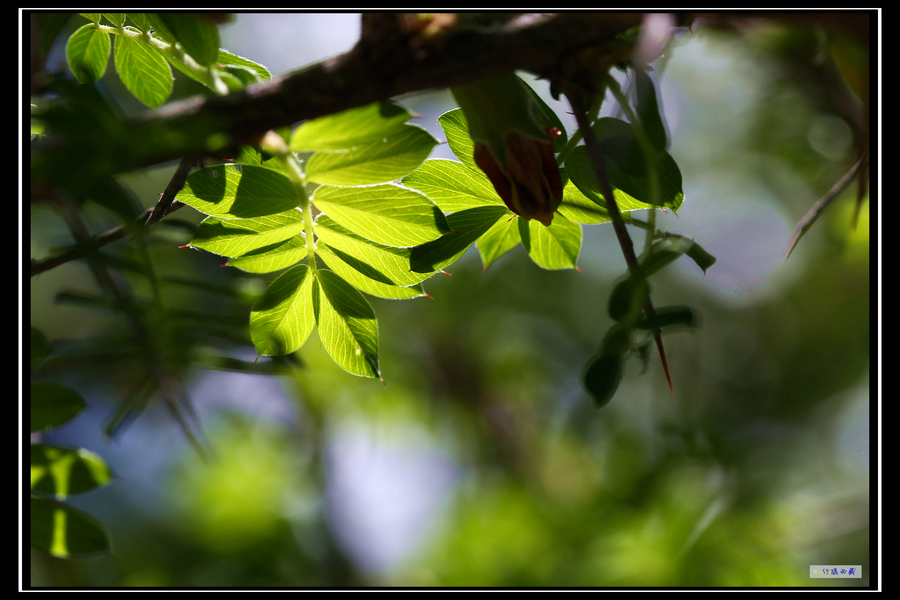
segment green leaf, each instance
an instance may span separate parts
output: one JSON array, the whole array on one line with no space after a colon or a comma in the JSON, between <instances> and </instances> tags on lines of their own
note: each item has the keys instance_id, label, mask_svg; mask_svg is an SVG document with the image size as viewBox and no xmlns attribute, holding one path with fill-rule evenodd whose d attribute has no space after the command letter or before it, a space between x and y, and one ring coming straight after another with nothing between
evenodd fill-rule
<instances>
[{"instance_id":1,"label":"green leaf","mask_svg":"<svg viewBox=\"0 0 900 600\"><path fill-rule=\"evenodd\" d=\"M313 311L314 278L308 265L297 265L284 273L268 286L263 295L253 306L250 316L250 328L251 338L259 354L277 356L293 353L303 345L309 336L315 323Z\"/></svg>"},{"instance_id":2,"label":"green leaf","mask_svg":"<svg viewBox=\"0 0 900 600\"><path fill-rule=\"evenodd\" d=\"M698 326L699 322L699 318L697 312L691 307L682 305L674 306L658 307L654 309L655 315L652 319L645 315L636 325L637 329L652 330L676 327L683 327L694 328Z\"/></svg>"},{"instance_id":3,"label":"green leaf","mask_svg":"<svg viewBox=\"0 0 900 600\"><path fill-rule=\"evenodd\" d=\"M217 165L197 170L188 177L184 189L176 195L178 200L206 214L224 219L244 219L260 217L282 213L300 205L301 200L296 188L288 177L265 167L246 165Z\"/></svg>"},{"instance_id":4,"label":"green leaf","mask_svg":"<svg viewBox=\"0 0 900 600\"><path fill-rule=\"evenodd\" d=\"M103 16L107 18L111 23L117 27L121 27L125 22L126 14L124 13L103 13Z\"/></svg>"},{"instance_id":5,"label":"green leaf","mask_svg":"<svg viewBox=\"0 0 900 600\"><path fill-rule=\"evenodd\" d=\"M89 23L79 28L69 37L66 47L66 56L69 68L79 82L83 84L95 82L102 78L106 70L111 47L110 33L96 29L94 23Z\"/></svg>"},{"instance_id":6,"label":"green leaf","mask_svg":"<svg viewBox=\"0 0 900 600\"><path fill-rule=\"evenodd\" d=\"M290 149L296 152L331 150L347 150L381 141L385 136L398 134L404 127L404 123L413 115L408 109L394 102L384 101L303 122L293 133L290 140Z\"/></svg>"},{"instance_id":7,"label":"green leaf","mask_svg":"<svg viewBox=\"0 0 900 600\"><path fill-rule=\"evenodd\" d=\"M557 212L571 221L583 224L594 224L610 222L612 220L606 207L587 197L571 181L567 181L563 191L563 198ZM632 211L621 211L624 214Z\"/></svg>"},{"instance_id":8,"label":"green leaf","mask_svg":"<svg viewBox=\"0 0 900 600\"><path fill-rule=\"evenodd\" d=\"M109 550L108 534L103 526L95 519L84 512L57 501L32 496L30 504L31 545L59 558L73 558Z\"/></svg>"},{"instance_id":9,"label":"green leaf","mask_svg":"<svg viewBox=\"0 0 900 600\"><path fill-rule=\"evenodd\" d=\"M442 114L437 120L444 131L447 142L455 156L466 166L471 170L477 173L482 173L473 158L474 150L474 143L469 134L467 121L461 108L456 108Z\"/></svg>"},{"instance_id":10,"label":"green leaf","mask_svg":"<svg viewBox=\"0 0 900 600\"><path fill-rule=\"evenodd\" d=\"M316 249L325 251L367 278L386 285L404 287L417 284L433 275L435 271L420 273L410 271L410 261L411 249L388 246L370 241L340 225L326 214L320 214L316 219L315 230L320 242ZM335 268L336 272L355 285L353 281Z\"/></svg>"},{"instance_id":11,"label":"green leaf","mask_svg":"<svg viewBox=\"0 0 900 600\"><path fill-rule=\"evenodd\" d=\"M694 242L688 238L680 237L668 238L656 242L652 245L650 255L643 259L639 266L639 271L643 277L648 277L661 270L676 260L693 246Z\"/></svg>"},{"instance_id":12,"label":"green leaf","mask_svg":"<svg viewBox=\"0 0 900 600\"><path fill-rule=\"evenodd\" d=\"M262 81L271 79L271 73L262 65L248 59L232 53L220 48L218 51L218 56L216 62L226 68L231 67L238 67L250 69L256 73L257 80Z\"/></svg>"},{"instance_id":13,"label":"green leaf","mask_svg":"<svg viewBox=\"0 0 900 600\"><path fill-rule=\"evenodd\" d=\"M319 338L327 352L338 365L350 373L365 377L380 378L380 370L378 360L378 329L374 311L363 295L333 271L319 269L316 273L316 291L314 297L314 309Z\"/></svg>"},{"instance_id":14,"label":"green leaf","mask_svg":"<svg viewBox=\"0 0 900 600\"><path fill-rule=\"evenodd\" d=\"M519 77L521 85L525 88L527 94L531 99L538 113L536 117L537 122L545 127L556 128L560 134L554 139L553 146L554 153L560 153L564 148L568 140L567 134L564 126L555 111L552 110L535 90L523 80Z\"/></svg>"},{"instance_id":15,"label":"green leaf","mask_svg":"<svg viewBox=\"0 0 900 600\"><path fill-rule=\"evenodd\" d=\"M72 419L84 409L86 404L80 394L65 386L48 382L33 382L31 384L31 432L41 431L61 425Z\"/></svg>"},{"instance_id":16,"label":"green leaf","mask_svg":"<svg viewBox=\"0 0 900 600\"><path fill-rule=\"evenodd\" d=\"M434 137L426 131L416 126L406 125L374 142L357 146L341 152L318 152L311 157L307 165L307 176L310 180L321 184L347 186L379 184L398 179L418 168L428 156L437 143Z\"/></svg>"},{"instance_id":17,"label":"green leaf","mask_svg":"<svg viewBox=\"0 0 900 600\"><path fill-rule=\"evenodd\" d=\"M616 321L629 321L633 323L640 317L649 298L650 290L649 285L645 278L640 276L629 276L615 286L609 298L608 311L611 318Z\"/></svg>"},{"instance_id":18,"label":"green leaf","mask_svg":"<svg viewBox=\"0 0 900 600\"><path fill-rule=\"evenodd\" d=\"M401 287L368 277L363 274L363 270L371 266L365 263L360 267L361 262L353 256L345 253L339 254L324 243L318 243L316 252L318 257L322 258L333 271L359 291L376 297L388 299L410 299L425 296L421 283L406 287Z\"/></svg>"},{"instance_id":19,"label":"green leaf","mask_svg":"<svg viewBox=\"0 0 900 600\"><path fill-rule=\"evenodd\" d=\"M171 94L173 87L173 79L171 70L168 63L161 52L154 47L134 40L125 36L116 36L114 51L114 58L117 71L125 87L140 101L149 107L155 108L163 104Z\"/></svg>"},{"instance_id":20,"label":"green leaf","mask_svg":"<svg viewBox=\"0 0 900 600\"><path fill-rule=\"evenodd\" d=\"M488 179L480 170L474 171L460 162L443 159L430 159L414 172L403 178L402 184L407 187L418 190L425 194L444 212L455 212L488 204L505 206Z\"/></svg>"},{"instance_id":21,"label":"green leaf","mask_svg":"<svg viewBox=\"0 0 900 600\"><path fill-rule=\"evenodd\" d=\"M580 251L582 234L581 226L561 216L557 216L548 228L535 220L526 221L520 218L518 227L522 242L534 262L539 266L545 269L559 269L576 268L576 262Z\"/></svg>"},{"instance_id":22,"label":"green leaf","mask_svg":"<svg viewBox=\"0 0 900 600\"><path fill-rule=\"evenodd\" d=\"M227 265L250 273L267 273L280 270L291 266L308 256L305 236L302 232L296 236L267 246L256 249L240 256L228 260Z\"/></svg>"},{"instance_id":23,"label":"green leaf","mask_svg":"<svg viewBox=\"0 0 900 600\"><path fill-rule=\"evenodd\" d=\"M615 394L622 377L623 358L619 356L601 355L591 361L583 376L582 381L584 388L594 399L597 409L607 405Z\"/></svg>"},{"instance_id":24,"label":"green leaf","mask_svg":"<svg viewBox=\"0 0 900 600\"><path fill-rule=\"evenodd\" d=\"M208 251L222 256L237 257L245 255L258 249L271 246L300 234L304 228L303 214L300 210L293 208L284 212L250 219L240 219L224 220L214 217L207 217L198 225L190 246Z\"/></svg>"},{"instance_id":25,"label":"green leaf","mask_svg":"<svg viewBox=\"0 0 900 600\"><path fill-rule=\"evenodd\" d=\"M512 213L504 206L484 206L456 212L448 216L447 220L453 232L445 235L436 240L413 248L410 255L410 270L421 273L431 273L442 269L455 261L480 237L486 232L501 218Z\"/></svg>"},{"instance_id":26,"label":"green leaf","mask_svg":"<svg viewBox=\"0 0 900 600\"><path fill-rule=\"evenodd\" d=\"M649 75L643 70L639 68L633 68L637 97L637 114L646 136L656 150L665 150L667 146L667 135L659 109L655 88Z\"/></svg>"},{"instance_id":27,"label":"green leaf","mask_svg":"<svg viewBox=\"0 0 900 600\"><path fill-rule=\"evenodd\" d=\"M649 202L651 195L651 184L645 159L631 125L618 119L602 118L593 127L606 162L607 175L618 206L622 211L655 208ZM567 175L582 193L606 209L606 203L600 191L596 176L584 146L578 146L565 162ZM677 211L683 201L682 176L674 160L666 151L659 151L656 160L656 167L661 205Z\"/></svg>"},{"instance_id":28,"label":"green leaf","mask_svg":"<svg viewBox=\"0 0 900 600\"><path fill-rule=\"evenodd\" d=\"M206 17L200 14L176 12L178 13L157 13L157 18L165 24L169 35L173 37L196 62L204 66L211 66L215 63L219 53L219 35L218 28L215 23Z\"/></svg>"},{"instance_id":29,"label":"green leaf","mask_svg":"<svg viewBox=\"0 0 900 600\"><path fill-rule=\"evenodd\" d=\"M434 240L451 230L442 212L427 197L416 191L393 185L380 185L375 187L353 188L340 188L323 186L316 189L313 199L314 204L338 223L367 239L386 245L400 247L410 247Z\"/></svg>"},{"instance_id":30,"label":"green leaf","mask_svg":"<svg viewBox=\"0 0 900 600\"><path fill-rule=\"evenodd\" d=\"M85 449L64 448L42 444L32 444L30 448L31 458L31 491L52 494L59 500L65 499L68 495L82 493L108 484L112 478L110 471L105 461L96 454Z\"/></svg>"},{"instance_id":31,"label":"green leaf","mask_svg":"<svg viewBox=\"0 0 900 600\"><path fill-rule=\"evenodd\" d=\"M477 240L477 247L482 259L485 272L489 266L501 256L519 244L522 240L519 230L519 219L510 211L510 218L506 219L501 218Z\"/></svg>"}]
</instances>

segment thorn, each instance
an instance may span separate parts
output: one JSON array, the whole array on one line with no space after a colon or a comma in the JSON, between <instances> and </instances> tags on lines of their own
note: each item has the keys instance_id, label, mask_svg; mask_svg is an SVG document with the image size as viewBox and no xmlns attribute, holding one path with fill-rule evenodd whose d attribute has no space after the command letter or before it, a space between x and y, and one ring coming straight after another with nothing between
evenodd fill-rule
<instances>
[{"instance_id":1,"label":"thorn","mask_svg":"<svg viewBox=\"0 0 900 600\"><path fill-rule=\"evenodd\" d=\"M426 293L423 292L423 295L429 299L434 300L434 298L430 295Z\"/></svg>"},{"instance_id":2,"label":"thorn","mask_svg":"<svg viewBox=\"0 0 900 600\"><path fill-rule=\"evenodd\" d=\"M577 267L574 267L577 273L582 273L582 271L579 267L575 266Z\"/></svg>"},{"instance_id":3,"label":"thorn","mask_svg":"<svg viewBox=\"0 0 900 600\"><path fill-rule=\"evenodd\" d=\"M229 266L227 262L222 264L218 265L221 267L227 267Z\"/></svg>"},{"instance_id":4,"label":"thorn","mask_svg":"<svg viewBox=\"0 0 900 600\"><path fill-rule=\"evenodd\" d=\"M387 388L386 387L386 383L382 377L381 381L383 385L383 387Z\"/></svg>"},{"instance_id":5,"label":"thorn","mask_svg":"<svg viewBox=\"0 0 900 600\"><path fill-rule=\"evenodd\" d=\"M664 347L662 341L660 332L658 330L654 335L654 336L661 359L668 384L670 388L671 395L674 396L674 388Z\"/></svg>"},{"instance_id":6,"label":"thorn","mask_svg":"<svg viewBox=\"0 0 900 600\"><path fill-rule=\"evenodd\" d=\"M178 246L178 248L189 248L190 246L190 244L188 244L184 245Z\"/></svg>"},{"instance_id":7,"label":"thorn","mask_svg":"<svg viewBox=\"0 0 900 600\"><path fill-rule=\"evenodd\" d=\"M411 118L422 118L422 116L420 113L414 112Z\"/></svg>"},{"instance_id":8,"label":"thorn","mask_svg":"<svg viewBox=\"0 0 900 600\"><path fill-rule=\"evenodd\" d=\"M255 367L261 355L259 354L256 355L258 356L254 359L253 364L254 368Z\"/></svg>"},{"instance_id":9,"label":"thorn","mask_svg":"<svg viewBox=\"0 0 900 600\"><path fill-rule=\"evenodd\" d=\"M442 269L439 272L446 275L452 275L451 273L447 272Z\"/></svg>"}]
</instances>

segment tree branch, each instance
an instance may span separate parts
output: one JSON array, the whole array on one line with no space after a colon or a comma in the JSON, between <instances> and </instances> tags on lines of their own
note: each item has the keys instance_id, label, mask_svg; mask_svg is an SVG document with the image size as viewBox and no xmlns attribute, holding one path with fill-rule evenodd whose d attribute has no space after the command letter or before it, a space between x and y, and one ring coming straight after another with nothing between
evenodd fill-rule
<instances>
[{"instance_id":1,"label":"tree branch","mask_svg":"<svg viewBox=\"0 0 900 600\"><path fill-rule=\"evenodd\" d=\"M222 157L233 156L241 144L252 144L268 130L409 93L450 86L518 69L557 79L570 76L559 72L560 64L586 63L581 71L605 72L607 66L627 56L631 47L615 39L617 35L642 23L642 13L566 13L553 15L523 15L498 25L459 24L426 36L422 31L405 31L398 21L391 25L390 18L400 19L403 15L368 15L360 42L349 52L224 97L195 97L168 105L137 119L122 123L121 130L111 133L103 160L83 158L90 175L98 178L192 155L210 154ZM32 183L53 182L54 168L78 157L79 139L48 139L32 150Z\"/></svg>"}]
</instances>

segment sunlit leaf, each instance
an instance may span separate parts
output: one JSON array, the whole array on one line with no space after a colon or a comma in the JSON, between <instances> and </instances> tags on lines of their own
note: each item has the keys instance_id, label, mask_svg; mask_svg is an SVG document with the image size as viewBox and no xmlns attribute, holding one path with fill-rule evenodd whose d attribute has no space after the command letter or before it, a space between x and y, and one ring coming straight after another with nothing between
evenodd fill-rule
<instances>
[{"instance_id":1,"label":"sunlit leaf","mask_svg":"<svg viewBox=\"0 0 900 600\"><path fill-rule=\"evenodd\" d=\"M526 221L519 218L518 230L523 244L534 262L539 266L546 269L559 269L576 268L576 263L580 250L582 233L580 225L558 215L552 222L550 226L545 226L535 220Z\"/></svg>"},{"instance_id":2,"label":"sunlit leaf","mask_svg":"<svg viewBox=\"0 0 900 600\"><path fill-rule=\"evenodd\" d=\"M380 372L378 354L378 329L374 311L363 295L340 277L337 273L327 270L316 271L315 316L318 334L323 346L334 361L348 372L365 377L380 378Z\"/></svg>"},{"instance_id":3,"label":"sunlit leaf","mask_svg":"<svg viewBox=\"0 0 900 600\"><path fill-rule=\"evenodd\" d=\"M453 233L446 234L440 238L412 249L410 256L410 270L421 273L429 273L442 269L457 260L476 240L493 226L503 216L513 214L504 206L483 206L477 208L473 208L454 213L446 217Z\"/></svg>"},{"instance_id":4,"label":"sunlit leaf","mask_svg":"<svg viewBox=\"0 0 900 600\"><path fill-rule=\"evenodd\" d=\"M452 151L463 164L476 173L482 173L475 163L473 156L474 150L474 143L469 134L467 122L461 108L456 108L442 114L437 120L444 131L447 142Z\"/></svg>"},{"instance_id":5,"label":"sunlit leaf","mask_svg":"<svg viewBox=\"0 0 900 600\"><path fill-rule=\"evenodd\" d=\"M68 495L83 493L108 484L112 478L110 471L104 460L94 453L82 448L64 448L42 444L30 444L31 491L52 494L61 501Z\"/></svg>"},{"instance_id":6,"label":"sunlit leaf","mask_svg":"<svg viewBox=\"0 0 900 600\"><path fill-rule=\"evenodd\" d=\"M32 432L40 431L61 425L72 419L84 409L86 404L82 397L76 392L70 388L59 384L49 382L31 381L30 413L31 427Z\"/></svg>"},{"instance_id":7,"label":"sunlit leaf","mask_svg":"<svg viewBox=\"0 0 900 600\"><path fill-rule=\"evenodd\" d=\"M521 236L519 232L519 218L510 212L509 218L501 218L477 240L477 247L482 258L483 265L485 270L501 256L516 246L521 242Z\"/></svg>"},{"instance_id":8,"label":"sunlit leaf","mask_svg":"<svg viewBox=\"0 0 900 600\"><path fill-rule=\"evenodd\" d=\"M310 120L303 123L295 130L290 139L290 149L296 152L327 150L348 150L381 141L385 136L397 134L412 114L408 109L396 103L385 101L343 111L339 113Z\"/></svg>"},{"instance_id":9,"label":"sunlit leaf","mask_svg":"<svg viewBox=\"0 0 900 600\"><path fill-rule=\"evenodd\" d=\"M284 175L264 167L248 165L216 165L197 170L188 177L185 186L177 195L177 199L203 213L223 219L245 219L273 215L287 211L300 205L300 197L293 183Z\"/></svg>"},{"instance_id":10,"label":"sunlit leaf","mask_svg":"<svg viewBox=\"0 0 900 600\"><path fill-rule=\"evenodd\" d=\"M233 257L241 256L253 251L291 238L302 232L304 227L303 214L300 210L291 209L284 212L248 219L221 220L215 217L207 217L198 226L190 245L222 256Z\"/></svg>"},{"instance_id":11,"label":"sunlit leaf","mask_svg":"<svg viewBox=\"0 0 900 600\"><path fill-rule=\"evenodd\" d=\"M96 29L94 23L89 23L79 28L69 37L66 47L66 56L70 70L81 84L96 82L102 78L106 70L111 47L110 33Z\"/></svg>"},{"instance_id":12,"label":"sunlit leaf","mask_svg":"<svg viewBox=\"0 0 900 600\"><path fill-rule=\"evenodd\" d=\"M108 534L103 526L95 519L84 512L54 500L32 496L30 502L31 546L45 551L58 558L70 558L84 556L109 550Z\"/></svg>"},{"instance_id":13,"label":"sunlit leaf","mask_svg":"<svg viewBox=\"0 0 900 600\"><path fill-rule=\"evenodd\" d=\"M308 256L305 234L301 233L288 239L255 249L240 256L228 259L227 265L247 272L258 273L267 273L283 269L291 266Z\"/></svg>"},{"instance_id":14,"label":"sunlit leaf","mask_svg":"<svg viewBox=\"0 0 900 600\"><path fill-rule=\"evenodd\" d=\"M340 188L323 186L316 189L313 200L317 207L338 223L367 239L390 246L410 247L434 240L451 230L441 210L426 197L418 192L393 185L380 185L371 187L355 188Z\"/></svg>"},{"instance_id":15,"label":"sunlit leaf","mask_svg":"<svg viewBox=\"0 0 900 600\"><path fill-rule=\"evenodd\" d=\"M401 287L387 283L379 279L370 278L363 274L363 269L368 272L369 265L357 260L354 256L346 254L339 254L325 244L320 242L317 246L317 256L324 260L327 265L343 279L359 291L376 297L388 299L410 299L425 296L421 283L406 287Z\"/></svg>"},{"instance_id":16,"label":"sunlit leaf","mask_svg":"<svg viewBox=\"0 0 900 600\"><path fill-rule=\"evenodd\" d=\"M495 191L490 181L480 170L474 171L459 162L443 159L432 159L427 161L418 169L401 180L404 186L418 190L425 194L444 212L455 212L488 204L505 206Z\"/></svg>"},{"instance_id":17,"label":"sunlit leaf","mask_svg":"<svg viewBox=\"0 0 900 600\"><path fill-rule=\"evenodd\" d=\"M293 353L301 347L309 336L315 323L313 311L313 284L314 278L308 265L298 265L282 274L268 286L263 295L253 306L250 316L250 328L251 338L259 354L277 356Z\"/></svg>"},{"instance_id":18,"label":"sunlit leaf","mask_svg":"<svg viewBox=\"0 0 900 600\"><path fill-rule=\"evenodd\" d=\"M163 104L169 97L173 88L173 79L171 70L168 63L161 52L154 47L134 40L128 37L120 35L115 37L114 56L116 68L120 78L127 89L140 101L151 108L155 108Z\"/></svg>"},{"instance_id":19,"label":"sunlit leaf","mask_svg":"<svg viewBox=\"0 0 900 600\"><path fill-rule=\"evenodd\" d=\"M411 249L387 246L370 241L340 225L327 215L321 213L316 221L315 232L319 239L319 249L328 251L332 255L367 278L387 285L404 287L417 284L433 275L434 271L422 273L410 271L410 261ZM341 272L336 267L335 272Z\"/></svg>"},{"instance_id":20,"label":"sunlit leaf","mask_svg":"<svg viewBox=\"0 0 900 600\"><path fill-rule=\"evenodd\" d=\"M378 141L357 146L341 152L318 152L311 157L307 164L307 177L312 181L323 184L343 186L370 185L388 182L403 177L418 168L429 155L437 142L426 130L411 125L405 126L384 136Z\"/></svg>"}]
</instances>

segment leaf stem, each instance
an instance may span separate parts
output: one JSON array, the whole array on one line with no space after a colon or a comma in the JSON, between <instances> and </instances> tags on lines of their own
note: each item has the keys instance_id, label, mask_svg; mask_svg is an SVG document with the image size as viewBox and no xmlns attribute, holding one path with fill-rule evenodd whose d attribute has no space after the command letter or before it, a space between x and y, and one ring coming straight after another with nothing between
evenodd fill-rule
<instances>
[{"instance_id":1,"label":"leaf stem","mask_svg":"<svg viewBox=\"0 0 900 600\"><path fill-rule=\"evenodd\" d=\"M305 234L309 267L314 274L317 270L315 255L314 229L311 209L311 204L306 187L306 176L299 162L280 135L274 131L269 131L263 138L260 144L261 148L278 159L285 172L295 185L300 199L299 207L303 213Z\"/></svg>"}]
</instances>

